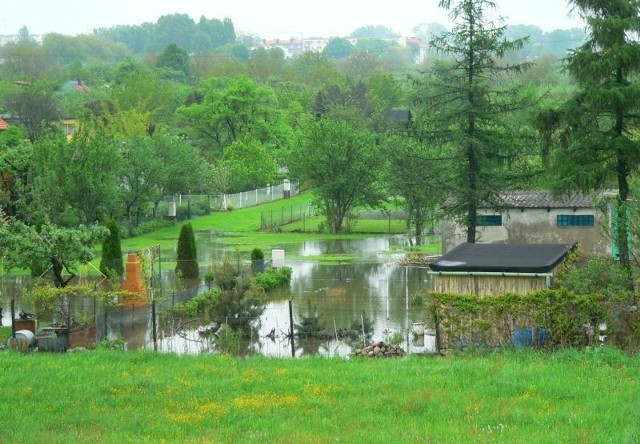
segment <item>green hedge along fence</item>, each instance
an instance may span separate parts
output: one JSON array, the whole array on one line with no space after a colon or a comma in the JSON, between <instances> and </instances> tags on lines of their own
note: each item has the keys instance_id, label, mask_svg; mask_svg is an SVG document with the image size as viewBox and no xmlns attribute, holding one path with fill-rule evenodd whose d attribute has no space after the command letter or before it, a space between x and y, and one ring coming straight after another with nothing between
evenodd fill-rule
<instances>
[{"instance_id":1,"label":"green hedge along fence","mask_svg":"<svg viewBox=\"0 0 640 444\"><path fill-rule=\"evenodd\" d=\"M638 294L632 293L609 296L593 294L575 294L562 289L554 290L549 289L524 295L520 294L507 294L499 296L480 298L476 296L435 293L430 294L430 308L436 330L437 351L476 347L490 348L527 346L551 348L584 347L607 343L635 353L640 347L640 316L638 312Z\"/></svg>"}]
</instances>

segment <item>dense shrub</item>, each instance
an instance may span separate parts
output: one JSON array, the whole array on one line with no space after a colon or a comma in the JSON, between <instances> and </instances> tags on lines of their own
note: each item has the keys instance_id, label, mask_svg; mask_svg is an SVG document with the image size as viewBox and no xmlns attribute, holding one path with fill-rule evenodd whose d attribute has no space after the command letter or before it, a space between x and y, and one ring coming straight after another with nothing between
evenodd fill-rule
<instances>
[{"instance_id":1,"label":"dense shrub","mask_svg":"<svg viewBox=\"0 0 640 444\"><path fill-rule=\"evenodd\" d=\"M193 318L199 316L219 327L225 325L232 331L244 336L249 337L256 322L264 310L265 305L264 292L275 287L289 284L292 271L290 267L284 267L277 269L270 269L258 275L255 279L251 279L251 274L245 269L239 269L235 263L226 260L222 263L214 265L211 275L218 288L213 289L195 297L189 301L175 305L166 315L175 318Z\"/></svg>"},{"instance_id":2,"label":"dense shrub","mask_svg":"<svg viewBox=\"0 0 640 444\"><path fill-rule=\"evenodd\" d=\"M572 267L558 277L555 283L557 287L565 288L575 293L601 293L611 296L624 293L630 289L633 285L631 276L627 270L616 261L611 258L599 257L595 257L588 260L584 265Z\"/></svg>"},{"instance_id":3,"label":"dense shrub","mask_svg":"<svg viewBox=\"0 0 640 444\"><path fill-rule=\"evenodd\" d=\"M262 250L258 248L254 248L251 253L251 267L253 275L258 275L259 273L263 273L265 270L264 254Z\"/></svg>"},{"instance_id":4,"label":"dense shrub","mask_svg":"<svg viewBox=\"0 0 640 444\"><path fill-rule=\"evenodd\" d=\"M176 211L176 218L181 221L210 214L211 213L209 201L205 200L191 200L188 204L183 201L182 205L177 206Z\"/></svg>"},{"instance_id":5,"label":"dense shrub","mask_svg":"<svg viewBox=\"0 0 640 444\"><path fill-rule=\"evenodd\" d=\"M258 248L254 248L251 253L251 260L254 261L263 261L264 259L264 254L262 250Z\"/></svg>"},{"instance_id":6,"label":"dense shrub","mask_svg":"<svg viewBox=\"0 0 640 444\"><path fill-rule=\"evenodd\" d=\"M291 280L292 271L291 267L285 267L275 268L270 268L261 273L260 273L255 276L256 284L265 291L268 291L278 287L289 285Z\"/></svg>"},{"instance_id":7,"label":"dense shrub","mask_svg":"<svg viewBox=\"0 0 640 444\"><path fill-rule=\"evenodd\" d=\"M141 236L161 229L167 227L171 226L175 223L170 220L161 220L157 219L143 222L133 227L129 227L126 225L120 223L119 228L120 235L123 239L137 236Z\"/></svg>"},{"instance_id":8,"label":"dense shrub","mask_svg":"<svg viewBox=\"0 0 640 444\"><path fill-rule=\"evenodd\" d=\"M214 289L193 297L191 300L174 305L167 314L174 317L194 317L205 314L209 306L215 303L219 295L218 289Z\"/></svg>"}]
</instances>

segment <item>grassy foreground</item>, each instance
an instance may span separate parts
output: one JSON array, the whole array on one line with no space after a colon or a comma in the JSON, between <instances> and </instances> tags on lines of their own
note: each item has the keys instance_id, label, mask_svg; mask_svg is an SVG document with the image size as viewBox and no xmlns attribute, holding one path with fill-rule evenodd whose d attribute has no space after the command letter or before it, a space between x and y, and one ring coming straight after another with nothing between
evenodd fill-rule
<instances>
[{"instance_id":1,"label":"grassy foreground","mask_svg":"<svg viewBox=\"0 0 640 444\"><path fill-rule=\"evenodd\" d=\"M121 443L125 442L290 443L403 443L422 442L455 443L475 442L538 443L640 443L640 359L606 348L543 354L532 351L515 351L479 356L461 356L383 360L309 358L290 360L261 358L239 359L221 356L181 356L134 352L97 351L60 354L0 352L2 399L0 406L0 441L4 443Z\"/></svg>"}]
</instances>

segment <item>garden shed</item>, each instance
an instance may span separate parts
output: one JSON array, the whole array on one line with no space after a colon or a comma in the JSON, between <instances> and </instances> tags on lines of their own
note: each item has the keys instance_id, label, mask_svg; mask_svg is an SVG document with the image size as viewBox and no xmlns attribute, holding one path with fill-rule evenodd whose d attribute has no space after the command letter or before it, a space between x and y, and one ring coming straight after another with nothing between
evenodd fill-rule
<instances>
[{"instance_id":1,"label":"garden shed","mask_svg":"<svg viewBox=\"0 0 640 444\"><path fill-rule=\"evenodd\" d=\"M617 248L611 234L612 220L612 205L617 195L616 190L603 190L595 194L573 193L557 196L546 191L531 190L527 191L503 191L498 193L493 202L481 202L478 207L476 242L487 244L569 244L578 243L582 252L588 256L615 256ZM454 218L444 217L442 225L443 253L448 252L466 240L467 228ZM455 199L451 197L442 205L446 208L454 204Z\"/></svg>"},{"instance_id":2,"label":"garden shed","mask_svg":"<svg viewBox=\"0 0 640 444\"><path fill-rule=\"evenodd\" d=\"M550 287L553 281L554 274L564 261L576 244L484 244L462 243L441 257L430 266L431 289L436 292L459 294L473 294L481 297L509 293L517 293L522 294Z\"/></svg>"}]
</instances>

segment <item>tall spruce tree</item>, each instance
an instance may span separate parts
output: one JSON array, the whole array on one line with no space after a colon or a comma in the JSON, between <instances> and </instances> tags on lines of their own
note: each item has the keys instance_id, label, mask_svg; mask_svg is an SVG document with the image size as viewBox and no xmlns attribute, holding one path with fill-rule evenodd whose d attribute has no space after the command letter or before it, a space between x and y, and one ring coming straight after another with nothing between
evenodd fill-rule
<instances>
[{"instance_id":1,"label":"tall spruce tree","mask_svg":"<svg viewBox=\"0 0 640 444\"><path fill-rule=\"evenodd\" d=\"M177 250L177 262L175 271L180 276L184 278L197 278L199 274L199 267L197 259L197 252L194 233L191 223L187 223L182 225L178 241Z\"/></svg>"},{"instance_id":2,"label":"tall spruce tree","mask_svg":"<svg viewBox=\"0 0 640 444\"><path fill-rule=\"evenodd\" d=\"M476 242L477 210L482 202L499 204L497 197L499 191L516 185L521 176L531 165L523 151L524 145L516 140L517 127L506 119L510 113L526 107L529 103L516 88L503 85L510 83L504 77L527 68L527 63L508 64L501 58L507 53L521 48L526 39L508 40L505 36L506 27L496 25L485 18L487 10L496 7L493 2L486 0L440 0L439 6L448 10L454 25L453 29L432 40L431 46L446 57L415 82L415 101L419 105L418 118L422 121L420 134L423 141L438 149L439 156L427 160L434 166L430 172L439 175L439 183L453 199L446 210L466 226L468 243Z\"/></svg>"},{"instance_id":3,"label":"tall spruce tree","mask_svg":"<svg viewBox=\"0 0 640 444\"><path fill-rule=\"evenodd\" d=\"M122 277L124 274L124 266L118 225L115 221L111 221L106 224L106 227L109 231L109 236L104 239L102 246L102 254L99 268L101 272L107 276L111 277L115 275Z\"/></svg>"},{"instance_id":4,"label":"tall spruce tree","mask_svg":"<svg viewBox=\"0 0 640 444\"><path fill-rule=\"evenodd\" d=\"M587 42L570 53L566 60L568 69L577 81L577 93L565 104L562 114L569 136L566 146L554 152L553 163L558 189L596 190L614 185L618 190L614 223L620 261L630 272L629 224L627 206L630 193L629 181L640 161L640 142L637 136L637 126L640 110L640 0L571 0L570 2L586 21L588 33Z\"/></svg>"}]
</instances>

